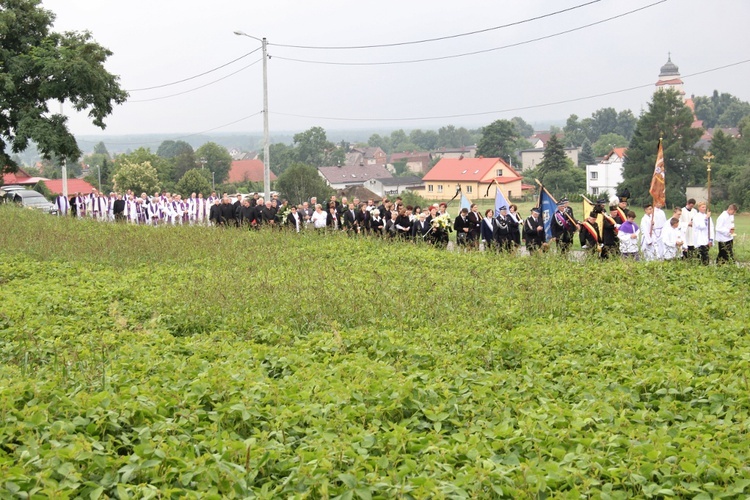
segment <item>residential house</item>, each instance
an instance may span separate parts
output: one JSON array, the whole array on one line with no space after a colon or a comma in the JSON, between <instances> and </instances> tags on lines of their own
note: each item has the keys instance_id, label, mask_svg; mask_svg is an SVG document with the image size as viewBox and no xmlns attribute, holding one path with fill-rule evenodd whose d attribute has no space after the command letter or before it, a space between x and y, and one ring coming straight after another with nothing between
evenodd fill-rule
<instances>
[{"instance_id":1,"label":"residential house","mask_svg":"<svg viewBox=\"0 0 750 500\"><path fill-rule=\"evenodd\" d=\"M616 195L617 191L617 186L623 182L623 165L625 158L627 148L622 147L620 148L613 148L599 163L586 166L586 192L592 194L612 197Z\"/></svg>"},{"instance_id":2,"label":"residential house","mask_svg":"<svg viewBox=\"0 0 750 500\"><path fill-rule=\"evenodd\" d=\"M67 186L68 196L73 196L79 193L86 195L92 193L95 189L93 185L82 179L67 179ZM43 180L43 182L50 192L56 195L62 194L63 190L62 183L62 179Z\"/></svg>"},{"instance_id":3,"label":"residential house","mask_svg":"<svg viewBox=\"0 0 750 500\"><path fill-rule=\"evenodd\" d=\"M260 160L255 159L253 160L238 160L232 161L228 177L228 183L255 182L264 182L264 163ZM277 177L271 170L270 175L270 180L275 181Z\"/></svg>"},{"instance_id":4,"label":"residential house","mask_svg":"<svg viewBox=\"0 0 750 500\"><path fill-rule=\"evenodd\" d=\"M518 170L522 171L536 168L543 159L545 148L536 148L532 149L520 150L521 164ZM574 165L578 165L578 158L581 148L564 148L566 156L573 161Z\"/></svg>"},{"instance_id":5,"label":"residential house","mask_svg":"<svg viewBox=\"0 0 750 500\"><path fill-rule=\"evenodd\" d=\"M365 147L361 148L352 148L346 155L346 165L349 166L372 165L386 165L387 161L387 154L379 147Z\"/></svg>"},{"instance_id":6,"label":"residential house","mask_svg":"<svg viewBox=\"0 0 750 500\"><path fill-rule=\"evenodd\" d=\"M330 187L336 190L344 189L350 186L359 185L363 185L368 181L375 179L383 179L393 177L391 173L384 164L373 164L347 165L323 167L318 168L319 173Z\"/></svg>"},{"instance_id":7,"label":"residential house","mask_svg":"<svg viewBox=\"0 0 750 500\"><path fill-rule=\"evenodd\" d=\"M394 177L379 179L373 179L366 182L365 186L376 194L381 197L397 196L406 190L413 191L420 191L424 189L422 178L413 176L411 177Z\"/></svg>"},{"instance_id":8,"label":"residential house","mask_svg":"<svg viewBox=\"0 0 750 500\"><path fill-rule=\"evenodd\" d=\"M475 158L477 146L475 145L456 148L440 148L432 152L433 158Z\"/></svg>"},{"instance_id":9,"label":"residential house","mask_svg":"<svg viewBox=\"0 0 750 500\"><path fill-rule=\"evenodd\" d=\"M432 154L429 152L405 152L401 153L391 153L390 164L405 161L406 163L406 167L408 171L416 174L423 175L430 169L432 158Z\"/></svg>"},{"instance_id":10,"label":"residential house","mask_svg":"<svg viewBox=\"0 0 750 500\"><path fill-rule=\"evenodd\" d=\"M449 199L453 197L459 186L466 197L471 200L495 198L495 189L487 189L496 181L506 199L522 197L522 177L509 165L502 158L442 158L422 179L424 189L421 194L425 199L436 200Z\"/></svg>"},{"instance_id":11,"label":"residential house","mask_svg":"<svg viewBox=\"0 0 750 500\"><path fill-rule=\"evenodd\" d=\"M2 181L2 185L9 185L34 186L40 180L44 179L40 177L32 177L26 172L19 167L15 173L3 173Z\"/></svg>"}]
</instances>

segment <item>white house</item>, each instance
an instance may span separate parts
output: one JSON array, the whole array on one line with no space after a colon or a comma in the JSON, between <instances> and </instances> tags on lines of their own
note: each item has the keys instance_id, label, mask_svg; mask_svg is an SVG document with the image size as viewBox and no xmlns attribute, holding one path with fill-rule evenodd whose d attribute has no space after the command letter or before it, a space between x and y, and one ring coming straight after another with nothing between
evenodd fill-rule
<instances>
[{"instance_id":1,"label":"white house","mask_svg":"<svg viewBox=\"0 0 750 500\"><path fill-rule=\"evenodd\" d=\"M518 170L523 171L535 168L543 159L545 148L536 148L532 149L520 150L521 166ZM573 161L574 165L578 165L578 155L582 148L567 147L569 148L564 148L565 155Z\"/></svg>"},{"instance_id":2,"label":"white house","mask_svg":"<svg viewBox=\"0 0 750 500\"><path fill-rule=\"evenodd\" d=\"M368 181L374 179L383 179L393 177L384 164L369 164L365 163L360 165L345 165L329 167L319 167L318 172L325 180L328 185L337 191L351 186L364 185Z\"/></svg>"},{"instance_id":3,"label":"white house","mask_svg":"<svg viewBox=\"0 0 750 500\"><path fill-rule=\"evenodd\" d=\"M606 195L611 197L616 194L618 185L623 182L623 164L625 157L626 148L615 148L610 152L597 164L586 166L586 192L595 195Z\"/></svg>"},{"instance_id":4,"label":"white house","mask_svg":"<svg viewBox=\"0 0 750 500\"><path fill-rule=\"evenodd\" d=\"M415 191L424 189L422 178L418 177L391 177L393 178L373 179L365 182L364 186L372 191L381 197L393 196L397 196L406 190Z\"/></svg>"}]
</instances>

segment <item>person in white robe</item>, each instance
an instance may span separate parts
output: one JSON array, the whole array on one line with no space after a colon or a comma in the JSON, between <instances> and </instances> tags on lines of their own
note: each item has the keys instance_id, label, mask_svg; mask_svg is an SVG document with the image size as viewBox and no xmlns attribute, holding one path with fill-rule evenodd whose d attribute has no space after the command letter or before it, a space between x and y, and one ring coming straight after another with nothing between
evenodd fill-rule
<instances>
[{"instance_id":1,"label":"person in white robe","mask_svg":"<svg viewBox=\"0 0 750 500\"><path fill-rule=\"evenodd\" d=\"M695 257L695 249L696 247L694 239L694 219L698 214L698 210L695 209L696 200L691 198L687 201L686 206L681 209L680 218L680 224L683 229L685 236L685 249L687 257L691 258Z\"/></svg>"},{"instance_id":2,"label":"person in white robe","mask_svg":"<svg viewBox=\"0 0 750 500\"><path fill-rule=\"evenodd\" d=\"M62 216L67 216L70 208L70 203L67 197L61 194L55 199L55 204L58 210L57 215Z\"/></svg>"},{"instance_id":3,"label":"person in white robe","mask_svg":"<svg viewBox=\"0 0 750 500\"><path fill-rule=\"evenodd\" d=\"M693 218L693 242L698 256L703 265L709 265L709 250L713 243L715 235L715 226L711 219L711 213L707 210L707 206L705 202L699 202L697 213Z\"/></svg>"},{"instance_id":4,"label":"person in white robe","mask_svg":"<svg viewBox=\"0 0 750 500\"><path fill-rule=\"evenodd\" d=\"M684 237L680 228L679 227L679 219L673 216L670 220L668 225L663 228L662 238L664 249L663 260L671 260L679 258L682 256L682 249L684 242Z\"/></svg>"},{"instance_id":5,"label":"person in white robe","mask_svg":"<svg viewBox=\"0 0 750 500\"><path fill-rule=\"evenodd\" d=\"M662 260L664 253L664 245L662 239L662 233L667 223L666 215L662 207L656 207L655 205L653 216L653 225L654 243L657 253L657 258Z\"/></svg>"},{"instance_id":6,"label":"person in white robe","mask_svg":"<svg viewBox=\"0 0 750 500\"><path fill-rule=\"evenodd\" d=\"M653 205L649 204L644 207L644 214L641 220L640 228L641 236L641 251L645 261L659 260L658 245L654 225L654 210Z\"/></svg>"}]
</instances>

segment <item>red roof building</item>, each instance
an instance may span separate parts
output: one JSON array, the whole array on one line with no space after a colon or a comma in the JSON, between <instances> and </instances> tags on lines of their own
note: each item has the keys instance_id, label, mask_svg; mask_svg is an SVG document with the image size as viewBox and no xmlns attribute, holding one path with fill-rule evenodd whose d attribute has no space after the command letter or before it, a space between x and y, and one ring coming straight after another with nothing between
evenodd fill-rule
<instances>
[{"instance_id":1,"label":"red roof building","mask_svg":"<svg viewBox=\"0 0 750 500\"><path fill-rule=\"evenodd\" d=\"M79 192L84 195L89 194L95 190L94 186L82 179L73 178L67 180L68 196L73 196ZM63 190L62 185L62 179L43 180L45 185L52 193L57 195L62 194Z\"/></svg>"},{"instance_id":2,"label":"red roof building","mask_svg":"<svg viewBox=\"0 0 750 500\"><path fill-rule=\"evenodd\" d=\"M34 185L42 178L36 178L30 177L28 173L23 170L19 168L15 173L3 173L3 180L2 185Z\"/></svg>"},{"instance_id":3,"label":"red roof building","mask_svg":"<svg viewBox=\"0 0 750 500\"><path fill-rule=\"evenodd\" d=\"M264 182L264 163L259 160L237 160L232 162L228 177L228 182L232 183L251 182ZM275 181L278 177L272 172L270 172L270 180Z\"/></svg>"},{"instance_id":4,"label":"red roof building","mask_svg":"<svg viewBox=\"0 0 750 500\"><path fill-rule=\"evenodd\" d=\"M487 190L487 185L496 182L500 187L507 199L522 196L522 177L509 165L502 158L465 158L461 159L449 158L443 158L422 178L424 189L422 196L428 199L436 200L450 198L455 194L456 190L460 185L462 193L470 199L491 198L495 197L495 191L491 189Z\"/></svg>"}]
</instances>

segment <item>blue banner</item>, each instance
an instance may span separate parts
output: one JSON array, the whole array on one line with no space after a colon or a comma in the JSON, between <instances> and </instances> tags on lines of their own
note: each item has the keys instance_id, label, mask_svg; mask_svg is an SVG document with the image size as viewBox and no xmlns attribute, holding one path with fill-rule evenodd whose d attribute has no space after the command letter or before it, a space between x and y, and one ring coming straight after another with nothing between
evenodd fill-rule
<instances>
[{"instance_id":1,"label":"blue banner","mask_svg":"<svg viewBox=\"0 0 750 500\"><path fill-rule=\"evenodd\" d=\"M496 186L495 209L495 217L498 217L500 214L500 208L504 206L508 208L510 204L505 198L500 189L499 186Z\"/></svg>"},{"instance_id":2,"label":"blue banner","mask_svg":"<svg viewBox=\"0 0 750 500\"><path fill-rule=\"evenodd\" d=\"M544 224L544 228L546 236L546 240L548 241L552 238L551 227L552 219L557 209L557 202L542 186L540 190L539 204Z\"/></svg>"}]
</instances>

